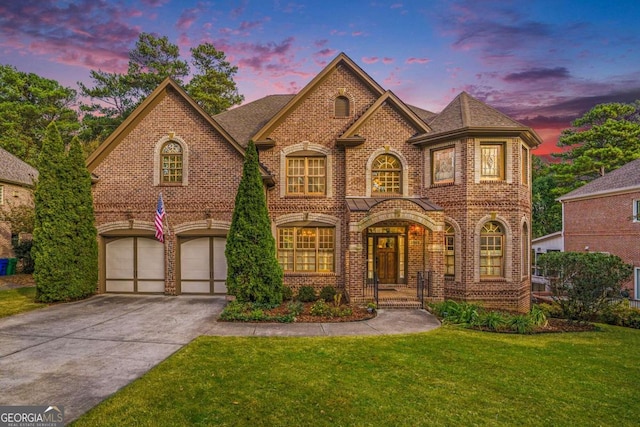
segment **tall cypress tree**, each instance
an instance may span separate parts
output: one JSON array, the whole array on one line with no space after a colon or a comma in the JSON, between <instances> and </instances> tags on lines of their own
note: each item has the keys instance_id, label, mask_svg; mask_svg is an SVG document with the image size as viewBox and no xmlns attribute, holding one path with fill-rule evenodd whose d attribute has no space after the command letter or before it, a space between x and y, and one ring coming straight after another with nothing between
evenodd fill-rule
<instances>
[{"instance_id":1,"label":"tall cypress tree","mask_svg":"<svg viewBox=\"0 0 640 427\"><path fill-rule=\"evenodd\" d=\"M257 152L254 143L250 140L246 153L243 169L243 173L236 197L232 220L225 252L228 266L227 281L228 294L235 296L239 302L254 302L272 305L277 305L282 302L283 276L282 270L277 261L275 240L272 234L262 179L260 172Z\"/></svg>"},{"instance_id":2,"label":"tall cypress tree","mask_svg":"<svg viewBox=\"0 0 640 427\"><path fill-rule=\"evenodd\" d=\"M78 140L74 137L69 154L65 154L64 144L55 124L51 123L47 128L42 150L38 161L39 177L35 191L35 217L33 246L32 253L34 261L34 279L36 283L36 300L43 302L66 301L83 298L93 293L96 287L98 270L97 239L91 191L91 179L84 162L82 149Z\"/></svg>"},{"instance_id":3,"label":"tall cypress tree","mask_svg":"<svg viewBox=\"0 0 640 427\"><path fill-rule=\"evenodd\" d=\"M66 186L69 191L67 192L68 212L72 214L75 221L75 233L71 236L74 241L73 245L75 249L74 258L75 265L72 272L74 275L69 284L68 293L73 298L82 298L95 292L98 279L98 257L97 236L91 188L91 178L86 166L83 154L83 150L78 138L73 138L67 158Z\"/></svg>"},{"instance_id":4,"label":"tall cypress tree","mask_svg":"<svg viewBox=\"0 0 640 427\"><path fill-rule=\"evenodd\" d=\"M72 261L74 257L73 236L75 232L72 221L76 220L72 213L67 210L65 183L66 167L66 159L63 141L56 125L52 122L46 129L42 147L38 160L39 177L35 189L35 214L32 255L34 262L34 278L36 285L36 300L43 302L49 302L73 299L66 292L67 285L72 276Z\"/></svg>"}]
</instances>

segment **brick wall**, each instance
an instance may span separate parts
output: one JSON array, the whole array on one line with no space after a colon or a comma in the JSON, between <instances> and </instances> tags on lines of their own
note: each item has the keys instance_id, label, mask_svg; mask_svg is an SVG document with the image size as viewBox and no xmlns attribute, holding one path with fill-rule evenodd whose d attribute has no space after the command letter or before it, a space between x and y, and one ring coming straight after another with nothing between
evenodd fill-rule
<instances>
[{"instance_id":1,"label":"brick wall","mask_svg":"<svg viewBox=\"0 0 640 427\"><path fill-rule=\"evenodd\" d=\"M640 268L640 222L633 220L633 200L640 200L640 191L621 194L609 195L578 200L569 200L564 202L564 239L565 251L572 251L583 252L587 250L591 252L608 252L618 256L628 263ZM627 286L631 288L633 281L628 281Z\"/></svg>"},{"instance_id":2,"label":"brick wall","mask_svg":"<svg viewBox=\"0 0 640 427\"><path fill-rule=\"evenodd\" d=\"M33 198L33 193L31 188L10 183L0 182L0 186L3 186L3 198L0 204L0 211L6 212L13 206L20 206L25 205L33 207L34 203ZM0 221L0 258L6 258L13 257L14 254L11 243L11 228L9 222Z\"/></svg>"}]
</instances>

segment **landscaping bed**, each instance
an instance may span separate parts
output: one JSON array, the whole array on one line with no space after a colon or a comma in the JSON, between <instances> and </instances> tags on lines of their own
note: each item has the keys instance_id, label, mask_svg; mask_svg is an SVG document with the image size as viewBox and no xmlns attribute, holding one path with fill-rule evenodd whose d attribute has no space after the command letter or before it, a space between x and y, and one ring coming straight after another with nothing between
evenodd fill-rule
<instances>
[{"instance_id":1,"label":"landscaping bed","mask_svg":"<svg viewBox=\"0 0 640 427\"><path fill-rule=\"evenodd\" d=\"M343 304L336 305L321 301L309 302L287 301L274 308L265 307L258 304L246 303L239 303L235 301L231 301L220 316L219 321L254 322L305 323L318 323L349 322L367 320L376 317L376 311L368 311L365 307Z\"/></svg>"}]
</instances>

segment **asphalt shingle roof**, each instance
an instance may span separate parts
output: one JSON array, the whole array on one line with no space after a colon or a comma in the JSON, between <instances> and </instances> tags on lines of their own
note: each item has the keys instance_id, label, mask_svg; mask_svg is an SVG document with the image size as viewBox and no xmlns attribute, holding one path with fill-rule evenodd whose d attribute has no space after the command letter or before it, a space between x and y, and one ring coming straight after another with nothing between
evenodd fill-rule
<instances>
[{"instance_id":1,"label":"asphalt shingle roof","mask_svg":"<svg viewBox=\"0 0 640 427\"><path fill-rule=\"evenodd\" d=\"M611 172L607 173L603 176L592 181L568 193L559 199L562 200L588 196L595 194L604 193L630 187L640 187L640 159L636 159Z\"/></svg>"},{"instance_id":2,"label":"asphalt shingle roof","mask_svg":"<svg viewBox=\"0 0 640 427\"><path fill-rule=\"evenodd\" d=\"M34 180L38 175L38 171L34 168L17 157L1 148L0 149L0 182L5 182L31 186L34 184Z\"/></svg>"},{"instance_id":3,"label":"asphalt shingle roof","mask_svg":"<svg viewBox=\"0 0 640 427\"><path fill-rule=\"evenodd\" d=\"M474 98L465 92L461 92L440 114L438 114L428 123L435 133L443 132L470 127L511 128L521 128L524 126L495 109Z\"/></svg>"},{"instance_id":4,"label":"asphalt shingle roof","mask_svg":"<svg viewBox=\"0 0 640 427\"><path fill-rule=\"evenodd\" d=\"M254 135L274 116L296 95L290 94L284 94L282 95L269 95L265 97L213 116L213 119L221 125L241 146L246 147L250 138Z\"/></svg>"}]
</instances>

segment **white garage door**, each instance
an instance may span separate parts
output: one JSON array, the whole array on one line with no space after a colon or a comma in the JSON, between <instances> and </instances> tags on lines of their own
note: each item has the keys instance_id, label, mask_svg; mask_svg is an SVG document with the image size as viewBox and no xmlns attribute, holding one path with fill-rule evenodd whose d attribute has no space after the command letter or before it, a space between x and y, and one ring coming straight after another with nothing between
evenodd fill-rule
<instances>
[{"instance_id":1,"label":"white garage door","mask_svg":"<svg viewBox=\"0 0 640 427\"><path fill-rule=\"evenodd\" d=\"M124 237L107 241L105 253L106 259L106 292L157 293L163 293L165 285L164 276L164 245L155 239L139 237Z\"/></svg>"},{"instance_id":2,"label":"white garage door","mask_svg":"<svg viewBox=\"0 0 640 427\"><path fill-rule=\"evenodd\" d=\"M223 237L202 237L182 240L180 248L180 270L181 292L186 293L215 294L226 294L226 282L227 268L225 254L226 239Z\"/></svg>"}]
</instances>

